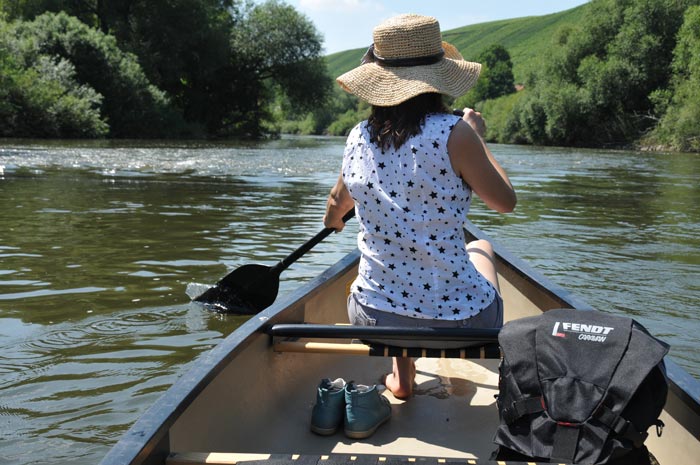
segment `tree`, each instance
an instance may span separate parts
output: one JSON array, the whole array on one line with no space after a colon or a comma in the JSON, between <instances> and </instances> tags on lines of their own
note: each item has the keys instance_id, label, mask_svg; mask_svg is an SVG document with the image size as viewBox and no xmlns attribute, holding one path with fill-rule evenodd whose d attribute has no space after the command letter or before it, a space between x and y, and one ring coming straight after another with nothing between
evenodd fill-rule
<instances>
[{"instance_id":1,"label":"tree","mask_svg":"<svg viewBox=\"0 0 700 465\"><path fill-rule=\"evenodd\" d=\"M222 118L234 108L238 92L233 84L237 79L230 65L229 35L234 25L238 12L235 0L176 0L162 1L134 0L115 2L100 0L95 3L101 29L114 35L121 48L136 55L145 74L154 85L165 92L182 111L185 119L190 122L203 125L210 134L219 130Z\"/></svg>"},{"instance_id":2,"label":"tree","mask_svg":"<svg viewBox=\"0 0 700 465\"><path fill-rule=\"evenodd\" d=\"M270 117L267 107L279 92L300 112L317 107L327 98L332 84L321 56L321 38L311 22L288 5L272 1L257 5L236 0L175 0L161 1L139 0L17 0L9 3L0 2L0 10L14 19L25 20L27 33L49 40L41 53L52 54L66 58L74 65L78 81L90 85L103 96L102 108L110 123L110 135L137 137L148 135L148 129L165 137L163 129L176 136L183 127L202 127L208 136L243 135L260 137ZM175 121L166 114L168 109L180 111L180 121ZM37 20L52 33L48 34L37 27ZM60 15L41 15L47 11L62 11Z\"/></svg>"},{"instance_id":3,"label":"tree","mask_svg":"<svg viewBox=\"0 0 700 465\"><path fill-rule=\"evenodd\" d=\"M248 90L240 111L252 115L245 128L240 128L255 136L261 129L263 120L271 118L264 105L273 99L274 92L278 91L285 95L289 103L300 114L319 106L327 100L332 88L332 80L328 77L322 54L322 39L309 19L299 13L292 7L275 0L271 0L262 4L247 8L230 35L233 54L232 63L239 77L243 78ZM229 118L228 125L236 126L235 119Z\"/></svg>"},{"instance_id":4,"label":"tree","mask_svg":"<svg viewBox=\"0 0 700 465\"><path fill-rule=\"evenodd\" d=\"M18 20L33 21L36 17L48 12L53 13L59 13L64 12L71 16L76 17L86 24L93 27L98 25L97 8L97 4L106 2L99 0L0 0L0 11L4 11L10 20ZM121 2L109 2L112 3L123 3Z\"/></svg>"},{"instance_id":5,"label":"tree","mask_svg":"<svg viewBox=\"0 0 700 465\"><path fill-rule=\"evenodd\" d=\"M19 22L15 27L15 32L20 41L28 45L24 48L24 59L29 63L35 63L44 56L69 62L75 71L75 80L82 85L88 86L102 96L101 113L109 123L111 137L163 137L184 129L183 122L165 94L150 83L134 56L120 50L114 38L87 26L76 18L63 13L46 13L29 22Z\"/></svg>"},{"instance_id":6,"label":"tree","mask_svg":"<svg viewBox=\"0 0 700 465\"><path fill-rule=\"evenodd\" d=\"M536 88L517 106L518 123L511 129L520 134L538 135L542 138L529 140L535 143L598 146L631 144L654 125L657 118L651 98L655 91L668 87L671 79L671 61L678 31L682 22L683 14L690 4L697 4L699 0L592 0L586 11L585 26L558 36L551 53L544 61L536 78ZM527 108L541 108L545 118L527 119ZM532 124L541 125L535 129Z\"/></svg>"},{"instance_id":7,"label":"tree","mask_svg":"<svg viewBox=\"0 0 700 465\"><path fill-rule=\"evenodd\" d=\"M274 100L276 91L282 92L302 111L316 106L326 98L330 86L321 57L321 38L311 22L291 7L276 1L255 5L233 0L171 0L167 2L140 0L109 2L103 0L95 2L101 28L114 34L120 46L137 55L145 73L153 83L166 92L182 110L186 121L202 124L210 136L244 135L258 138L264 131L264 123L270 119L265 105Z\"/></svg>"},{"instance_id":8,"label":"tree","mask_svg":"<svg viewBox=\"0 0 700 465\"><path fill-rule=\"evenodd\" d=\"M654 136L661 143L677 150L700 152L700 56L698 52L700 48L700 6L693 6L686 11L683 24L678 34L677 44L673 54L672 70L673 68L672 86L670 90L664 94L662 109L663 116Z\"/></svg>"},{"instance_id":9,"label":"tree","mask_svg":"<svg viewBox=\"0 0 700 465\"><path fill-rule=\"evenodd\" d=\"M101 137L108 133L108 125L99 112L103 97L89 86L78 82L76 69L70 61L64 58L36 53L38 47L33 38L26 38L17 33L16 27L9 25L0 16L0 137Z\"/></svg>"},{"instance_id":10,"label":"tree","mask_svg":"<svg viewBox=\"0 0 700 465\"><path fill-rule=\"evenodd\" d=\"M501 45L496 44L486 49L478 56L477 61L481 63L486 68L482 71L482 75L477 85L477 91L481 100L492 99L515 92L513 72L512 71L513 65L508 51ZM480 88L480 82L483 83Z\"/></svg>"},{"instance_id":11,"label":"tree","mask_svg":"<svg viewBox=\"0 0 700 465\"><path fill-rule=\"evenodd\" d=\"M515 92L514 76L512 70L513 65L509 53L506 48L498 44L494 44L480 53L476 61L482 64L482 69L478 80L475 86L464 96L458 99L456 103L457 106L475 107L478 103L486 100L493 99Z\"/></svg>"}]
</instances>

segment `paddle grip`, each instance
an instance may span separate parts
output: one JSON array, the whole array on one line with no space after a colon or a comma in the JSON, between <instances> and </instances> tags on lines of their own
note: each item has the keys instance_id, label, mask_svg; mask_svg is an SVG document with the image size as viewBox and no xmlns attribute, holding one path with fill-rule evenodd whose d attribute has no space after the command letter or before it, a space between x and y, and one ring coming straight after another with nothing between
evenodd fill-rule
<instances>
[{"instance_id":1,"label":"paddle grip","mask_svg":"<svg viewBox=\"0 0 700 465\"><path fill-rule=\"evenodd\" d=\"M297 249L284 259L277 263L273 268L274 271L280 273L287 268L324 239L333 232L336 231L332 228L325 228ZM355 216L355 209L353 208L344 215L342 219L344 223L346 222Z\"/></svg>"}]
</instances>

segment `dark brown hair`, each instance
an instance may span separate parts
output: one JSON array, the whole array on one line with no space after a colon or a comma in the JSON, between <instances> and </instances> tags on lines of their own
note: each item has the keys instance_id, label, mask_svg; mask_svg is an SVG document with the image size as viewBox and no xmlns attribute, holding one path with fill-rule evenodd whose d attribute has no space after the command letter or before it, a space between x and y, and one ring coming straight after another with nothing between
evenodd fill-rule
<instances>
[{"instance_id":1,"label":"dark brown hair","mask_svg":"<svg viewBox=\"0 0 700 465\"><path fill-rule=\"evenodd\" d=\"M432 113L445 113L449 111L443 101L443 96L438 93L423 93L397 105L388 107L372 106L371 114L368 119L368 128L371 140L382 149L388 149L393 146L396 150L411 136L418 134L427 114Z\"/></svg>"}]
</instances>

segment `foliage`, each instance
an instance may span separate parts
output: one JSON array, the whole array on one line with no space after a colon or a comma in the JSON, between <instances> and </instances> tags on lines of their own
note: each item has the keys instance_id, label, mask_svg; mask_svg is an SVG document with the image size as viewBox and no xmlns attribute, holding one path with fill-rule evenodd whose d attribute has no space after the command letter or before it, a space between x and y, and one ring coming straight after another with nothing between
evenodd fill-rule
<instances>
[{"instance_id":1,"label":"foliage","mask_svg":"<svg viewBox=\"0 0 700 465\"><path fill-rule=\"evenodd\" d=\"M515 108L516 123L510 127L510 139L523 138L531 143L543 144L593 146L624 146L632 143L653 126L657 117L650 97L656 90L668 87L671 79L671 57L684 12L692 0L593 0L585 11L585 27L569 30L556 36L549 55L542 62L541 69L531 84L535 87Z\"/></svg>"},{"instance_id":2,"label":"foliage","mask_svg":"<svg viewBox=\"0 0 700 465\"><path fill-rule=\"evenodd\" d=\"M504 46L497 44L488 48L478 56L478 61L486 66L486 72L483 77L486 77L481 91L477 85L477 89L480 90L480 97L484 99L492 99L515 92L511 58L509 53Z\"/></svg>"},{"instance_id":3,"label":"foliage","mask_svg":"<svg viewBox=\"0 0 700 465\"><path fill-rule=\"evenodd\" d=\"M179 125L178 117L164 93L150 84L137 61L136 57L121 51L113 38L87 26L75 18L63 13L55 14L45 13L31 22L18 23L15 30L20 40L32 41L34 48L25 50L25 60L36 60L41 56L59 57L68 61L75 67L77 81L91 87L103 97L102 113L109 122L111 137L126 137L139 134L143 137L159 137L170 133L172 125Z\"/></svg>"},{"instance_id":4,"label":"foliage","mask_svg":"<svg viewBox=\"0 0 700 465\"><path fill-rule=\"evenodd\" d=\"M244 135L258 137L269 127L271 115L267 105L280 93L299 111L322 107L332 87L321 58L321 38L311 22L289 6L275 0L256 5L237 0L171 0L164 2L137 0L110 2L95 0L19 0L8 2L0 1L0 13L15 21L12 31L21 43L34 45L19 49L18 71L26 72L43 56L55 58L56 63L65 61L73 66L75 85L90 87L101 99L98 106L102 120L109 123L109 137L168 137L199 134L198 127L208 136ZM2 112L10 107L2 104Z\"/></svg>"},{"instance_id":5,"label":"foliage","mask_svg":"<svg viewBox=\"0 0 700 465\"><path fill-rule=\"evenodd\" d=\"M513 137L508 129L513 123L513 110L520 100L527 94L527 90L508 94L497 98L484 101L478 109L482 114L486 115L487 128L486 135L487 140L499 143L522 143L522 140Z\"/></svg>"},{"instance_id":6,"label":"foliage","mask_svg":"<svg viewBox=\"0 0 700 465\"><path fill-rule=\"evenodd\" d=\"M475 86L465 95L456 100L455 106L460 107L476 107L478 103L490 99L494 99L515 92L514 79L512 69L512 62L508 51L501 44L494 44L479 54L476 61L482 65L482 69L478 80Z\"/></svg>"},{"instance_id":7,"label":"foliage","mask_svg":"<svg viewBox=\"0 0 700 465\"><path fill-rule=\"evenodd\" d=\"M252 136L280 132L345 134L370 111L366 104L333 86L331 79L357 65L365 47L322 58L321 37L308 19L280 0L256 3L239 0L102 1L98 0L0 0L0 136L95 137ZM482 76L473 90L456 102L456 106L474 106L488 118L488 139L500 142L592 146L627 146L639 142L686 150L700 150L700 25L699 0L593 0L585 5L555 14L478 24L443 32L444 39L454 44L468 60L483 62ZM515 83L524 84L525 90L511 94Z\"/></svg>"},{"instance_id":8,"label":"foliage","mask_svg":"<svg viewBox=\"0 0 700 465\"><path fill-rule=\"evenodd\" d=\"M658 127L649 139L649 143L659 143L677 150L700 152L700 53L700 6L693 6L686 11L683 25L678 34L678 41L674 51L672 65L674 73L672 85L672 91L660 92L655 95L657 104L663 116Z\"/></svg>"},{"instance_id":9,"label":"foliage","mask_svg":"<svg viewBox=\"0 0 700 465\"><path fill-rule=\"evenodd\" d=\"M360 101L357 108L348 110L344 113L329 126L327 131L329 135L345 136L361 121L366 120L370 115L371 108L366 102Z\"/></svg>"},{"instance_id":10,"label":"foliage","mask_svg":"<svg viewBox=\"0 0 700 465\"><path fill-rule=\"evenodd\" d=\"M235 84L237 71L230 66L230 52L229 35L234 23L234 15L238 13L233 0L170 0L166 2L154 2L146 0L135 0L110 2L95 0L24 0L17 9L22 19L32 19L38 11L61 11L78 18L86 24L112 36L120 49L136 55L145 75L152 84L165 93L180 110L187 121L205 127L210 134L219 130L225 117L235 112L237 92ZM244 94L246 89L238 90Z\"/></svg>"},{"instance_id":11,"label":"foliage","mask_svg":"<svg viewBox=\"0 0 700 465\"><path fill-rule=\"evenodd\" d=\"M48 12L55 13L66 12L68 15L76 17L89 26L93 27L98 24L97 11L98 5L107 3L105 1L96 0L0 0L0 11L5 12L10 19L20 19L28 21L33 21L36 17ZM123 2L113 2L116 3L125 3Z\"/></svg>"},{"instance_id":12,"label":"foliage","mask_svg":"<svg viewBox=\"0 0 700 465\"><path fill-rule=\"evenodd\" d=\"M472 25L444 32L443 38L456 45L467 59L473 59L494 44L502 44L511 55L515 83L524 84L525 90L504 98L477 100L472 93L456 101L456 106L473 106L484 114L489 124L488 139L501 142L589 146L632 146L648 135L643 143L663 145L683 150L697 150L700 106L697 72L693 75L690 57L697 57L698 43L693 41L691 31L698 21L696 16L686 16L684 29L678 34L686 12L696 11L691 6L700 4L699 0L594 0L589 3L573 9L547 16L522 18ZM364 48L327 56L331 75L338 75L355 66ZM486 85L481 79L477 86Z\"/></svg>"},{"instance_id":13,"label":"foliage","mask_svg":"<svg viewBox=\"0 0 700 465\"><path fill-rule=\"evenodd\" d=\"M235 84L246 77L238 76L230 61L229 34L234 25L234 3L229 0L170 0L166 2L142 0L133 0L129 2L96 2L100 29L113 35L121 48L138 56L144 72L151 82L166 93L179 108L187 121L204 126L207 133L214 134L221 129L224 119L236 111L238 94L246 91Z\"/></svg>"},{"instance_id":14,"label":"foliage","mask_svg":"<svg viewBox=\"0 0 700 465\"><path fill-rule=\"evenodd\" d=\"M23 40L17 36L9 25L0 19L0 137L61 137L65 138L86 137L100 137L107 134L108 126L98 111L103 98L93 89L76 81L76 68L67 60L56 56L38 55L28 61L22 50L36 50L36 42L31 39Z\"/></svg>"},{"instance_id":15,"label":"foliage","mask_svg":"<svg viewBox=\"0 0 700 465\"><path fill-rule=\"evenodd\" d=\"M358 99L352 95L342 91L339 87L335 87L331 91L326 103L318 106L307 113L299 112L288 98L280 98L276 105L275 117L279 124L280 131L284 133L301 134L305 135L318 134L344 135L344 133L338 133L338 118L345 113L357 114ZM336 129L332 131L329 129L332 125ZM361 120L357 119L355 124ZM368 108L366 104L362 105Z\"/></svg>"},{"instance_id":16,"label":"foliage","mask_svg":"<svg viewBox=\"0 0 700 465\"><path fill-rule=\"evenodd\" d=\"M290 119L295 120L305 112L322 107L326 103L332 88L332 83L326 73L325 65L322 56L322 39L311 22L291 7L276 0L271 0L260 5L247 9L241 20L233 30L231 37L231 42L237 62L248 80L258 92L249 93L248 110L254 117L254 121L270 117L271 111L263 105L276 93L282 96L283 109L286 114L294 113Z\"/></svg>"}]
</instances>

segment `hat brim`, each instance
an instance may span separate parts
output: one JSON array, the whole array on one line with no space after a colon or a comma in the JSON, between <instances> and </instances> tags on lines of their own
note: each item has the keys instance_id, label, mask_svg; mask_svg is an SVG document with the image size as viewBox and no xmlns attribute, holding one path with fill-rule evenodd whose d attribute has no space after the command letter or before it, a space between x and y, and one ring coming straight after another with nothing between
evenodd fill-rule
<instances>
[{"instance_id":1,"label":"hat brim","mask_svg":"<svg viewBox=\"0 0 700 465\"><path fill-rule=\"evenodd\" d=\"M344 90L375 106L394 106L420 94L432 92L448 95L455 98L464 94L477 82L481 69L481 64L464 60L445 57L435 64L410 67L386 67L373 63L366 63L340 76L336 80Z\"/></svg>"}]
</instances>

